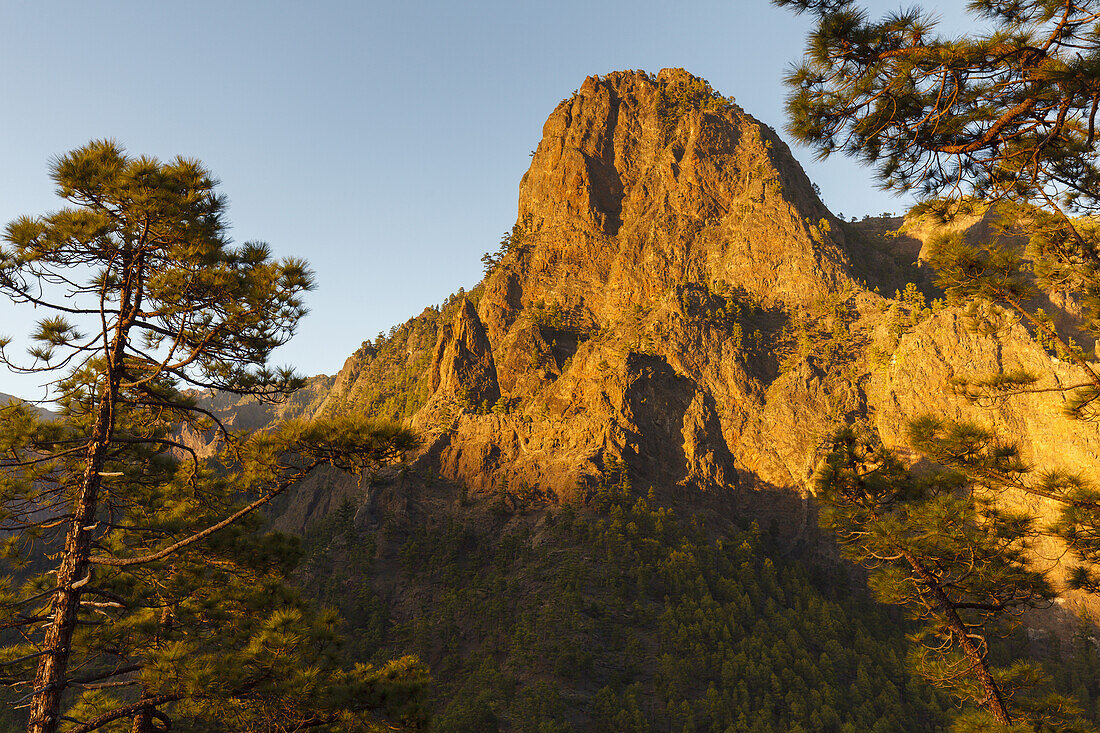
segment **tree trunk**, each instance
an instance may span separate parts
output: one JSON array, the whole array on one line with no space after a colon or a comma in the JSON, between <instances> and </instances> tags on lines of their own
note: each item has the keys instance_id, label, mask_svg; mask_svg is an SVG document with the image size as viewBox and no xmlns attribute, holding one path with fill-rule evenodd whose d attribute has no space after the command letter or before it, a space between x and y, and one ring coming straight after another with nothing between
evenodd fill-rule
<instances>
[{"instance_id":1,"label":"tree trunk","mask_svg":"<svg viewBox=\"0 0 1100 733\"><path fill-rule=\"evenodd\" d=\"M137 305L134 298L135 266L140 269L141 257L131 255L124 269L126 280L121 287L119 320L109 349L103 374L104 383L88 445L79 495L75 505L59 567L56 572L56 583L51 620L46 630L42 646L46 653L40 659L33 685L33 697L29 713L28 733L54 733L58 730L61 697L67 685L66 674L84 586L91 580L91 544L102 481L101 473L114 428L115 412L124 366L125 348Z\"/></svg>"},{"instance_id":2,"label":"tree trunk","mask_svg":"<svg viewBox=\"0 0 1100 733\"><path fill-rule=\"evenodd\" d=\"M135 713L131 729L131 733L154 733L155 729L152 722L153 717L152 712L152 706L145 706Z\"/></svg>"},{"instance_id":3,"label":"tree trunk","mask_svg":"<svg viewBox=\"0 0 1100 733\"><path fill-rule=\"evenodd\" d=\"M106 438L109 434L112 406L105 395L99 406L96 424L88 450L81 491L67 535L61 563L57 570L57 586L50 624L47 628L43 644L47 652L40 660L34 682L34 695L30 712L28 733L56 733L59 722L58 715L70 653L71 640L75 629L83 587L90 580L89 562L92 526L97 508L102 469L106 448Z\"/></svg>"},{"instance_id":4,"label":"tree trunk","mask_svg":"<svg viewBox=\"0 0 1100 733\"><path fill-rule=\"evenodd\" d=\"M1009 725L1011 721L1003 696L990 671L987 661L970 637L967 628L959 616L955 605L935 581L934 576L910 553L903 550L902 553L915 572L928 587L932 593L948 627L956 638L971 666L971 670L977 678L986 696L984 700L977 701L979 705L985 706L1000 725Z\"/></svg>"},{"instance_id":5,"label":"tree trunk","mask_svg":"<svg viewBox=\"0 0 1100 733\"><path fill-rule=\"evenodd\" d=\"M1011 721L1002 692L991 674L988 663L978 647L970 637L969 632L958 613L957 605L950 599L937 582L934 574L927 569L918 557L904 547L897 547L897 551L906 561L923 584L927 586L933 597L938 610L950 630L957 640L970 664L971 671L975 674L985 695L985 699L977 701L979 705L985 706L1000 725L1009 725ZM875 520L880 521L877 512L872 509L870 514Z\"/></svg>"}]
</instances>

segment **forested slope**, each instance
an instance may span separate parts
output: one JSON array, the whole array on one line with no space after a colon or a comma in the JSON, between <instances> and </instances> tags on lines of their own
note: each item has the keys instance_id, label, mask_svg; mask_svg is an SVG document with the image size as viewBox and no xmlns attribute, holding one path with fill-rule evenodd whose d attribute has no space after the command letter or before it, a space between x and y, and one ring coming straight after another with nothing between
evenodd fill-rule
<instances>
[{"instance_id":1,"label":"forested slope","mask_svg":"<svg viewBox=\"0 0 1100 733\"><path fill-rule=\"evenodd\" d=\"M968 402L948 386L957 374L1026 368L1051 381L1066 379L1066 368L1019 323L978 331L963 310L944 305L919 257L928 240L947 226L985 236L986 212L946 225L923 215L844 222L831 215L777 133L681 69L590 77L552 112L520 186L519 217L497 251L487 253L485 280L362 345L334 378L315 378L308 391L274 411L217 397L224 415L256 425L285 416L360 413L405 421L424 438L410 464L359 479L330 472L301 486L272 510L274 526L305 535L302 587L348 617L349 656L374 660L414 651L431 665L435 679L434 730L944 730L953 706L906 672L905 618L870 602L862 576L839 561L832 541L818 532L811 488L824 440L841 424L858 420L877 429L890 446L905 447L905 419L924 411L991 424L1020 441L1027 459L1043 456L1083 471L1100 468L1100 429L1064 418L1056 394L1042 393L985 405ZM1095 678L1074 615L1083 597L1064 591L1052 613L1034 619L997 654L1035 654L1052 662L1088 708L1096 698ZM1050 300L1054 317L1073 319L1066 303ZM1050 508L1033 501L1027 508L1041 516Z\"/></svg>"}]
</instances>

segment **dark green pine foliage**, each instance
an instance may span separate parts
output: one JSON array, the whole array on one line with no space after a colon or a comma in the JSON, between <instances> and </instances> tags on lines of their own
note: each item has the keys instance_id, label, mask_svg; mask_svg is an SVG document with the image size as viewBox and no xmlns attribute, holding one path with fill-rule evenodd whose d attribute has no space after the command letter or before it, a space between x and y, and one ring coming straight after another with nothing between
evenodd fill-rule
<instances>
[{"instance_id":1,"label":"dark green pine foliage","mask_svg":"<svg viewBox=\"0 0 1100 733\"><path fill-rule=\"evenodd\" d=\"M58 158L52 166L53 179L68 206L46 216L22 218L8 225L0 252L0 291L16 303L33 304L42 314L26 368L47 378L59 415L47 421L20 403L0 409L0 674L19 723L32 732L115 730L230 730L369 729L416 718L416 698L427 682L425 670L412 658L377 665L340 666L334 616L315 610L284 583L299 553L287 538L259 534L255 511L323 464L356 472L394 460L417 441L402 427L356 419L289 422L261 435L232 434L216 423L185 388L213 389L276 400L302 383L292 371L267 367L268 354L291 336L304 309L301 295L313 286L309 269L299 260L275 260L261 242L234 246L226 237L225 202L209 173L196 161L128 157L116 143L101 140ZM183 437L217 430L220 452L208 459L196 454ZM0 361L16 367L7 352Z\"/></svg>"},{"instance_id":2,"label":"dark green pine foliage","mask_svg":"<svg viewBox=\"0 0 1100 733\"><path fill-rule=\"evenodd\" d=\"M833 437L831 450L817 479L818 496L823 505L822 523L836 533L847 554L871 570L871 585L880 601L904 606L922 626L911 636L916 643L911 655L916 670L935 685L953 690L959 697L977 707L955 722L958 730L984 730L990 723L1022 730L1095 730L1080 717L1074 702L1054 693L1037 665L1020 661L1006 668L995 667L990 654L990 641L1006 635L1018 625L1022 611L1051 604L1054 593L1042 574L1029 567L1035 523L1026 515L998 508L990 495L958 472L934 470L914 475L874 436L846 428Z\"/></svg>"},{"instance_id":3,"label":"dark green pine foliage","mask_svg":"<svg viewBox=\"0 0 1100 733\"><path fill-rule=\"evenodd\" d=\"M873 167L886 186L933 196L961 187L981 199L1010 197L1088 209L1100 203L1100 173L1096 165L1096 84L1100 74L1100 5L1093 0L973 0L967 4L975 26L971 33L940 32L936 11L914 6L873 21L856 0L773 0L774 4L815 17L804 59L788 75L788 129L799 139L816 147L823 156L842 151Z\"/></svg>"},{"instance_id":4,"label":"dark green pine foliage","mask_svg":"<svg viewBox=\"0 0 1100 733\"><path fill-rule=\"evenodd\" d=\"M1071 695L1090 716L1094 720L1100 719L1100 658L1097 654L1097 637L1091 618L1085 618L1073 636L1069 645L1061 645L1054 650L1055 654L1048 667L1059 688Z\"/></svg>"},{"instance_id":5,"label":"dark green pine foliage","mask_svg":"<svg viewBox=\"0 0 1100 733\"><path fill-rule=\"evenodd\" d=\"M984 426L925 416L912 421L909 426L909 442L917 449L942 465L951 467L976 483L994 492L1014 490L1057 501L1061 508L1056 520L1043 530L1060 537L1073 554L1068 560L1077 562L1069 566L1069 582L1074 586L1095 593L1100 589L1096 566L1100 559L1100 540L1096 531L1100 524L1100 492L1083 476L1063 470L1036 471L1021 455L1019 448L1013 441L1005 441Z\"/></svg>"},{"instance_id":6,"label":"dark green pine foliage","mask_svg":"<svg viewBox=\"0 0 1100 733\"><path fill-rule=\"evenodd\" d=\"M102 522L114 530L102 534L92 563L98 566L81 607L86 612L72 639L69 688L60 702L72 730L110 729L121 720L128 730L145 707L151 720L171 721L175 730L263 730L274 719L283 730L295 730L305 723L374 726L375 711L412 724L420 718L419 702L427 682L426 672L415 658L405 657L378 665L342 665L336 615L318 610L285 582L301 556L298 538L260 532L262 521L255 512L247 513L207 538L164 553L166 540L195 536L195 529L216 526L243 508L240 499L284 480L275 461L308 459L311 453L368 446L374 440L375 462L394 448L394 440L370 424L360 425L358 435L349 421L294 424L235 446L236 471L214 464L197 469L162 450L115 450L103 473L116 474ZM34 632L33 620L47 611L53 579L47 554L57 548L47 521L8 538L8 571L0 601L4 626ZM1 412L9 427L7 456L29 447L68 445L82 430L69 402L59 417L41 425L27 407L13 404ZM25 697L39 644L34 636L6 635L0 657L5 662L0 679L11 686L10 703ZM62 480L80 466L55 457L32 489L48 493L53 474ZM115 430L134 436L143 427L167 441L166 425L138 425L137 416L120 409ZM36 430L17 441L13 423ZM18 710L11 711L11 727L28 723ZM12 514L10 523L27 520Z\"/></svg>"},{"instance_id":7,"label":"dark green pine foliage","mask_svg":"<svg viewBox=\"0 0 1100 733\"><path fill-rule=\"evenodd\" d=\"M967 305L974 327L991 333L1017 320L1025 324L1039 344L1076 371L1074 379L1044 380L1025 370L959 375L950 386L974 401L994 402L1033 392L1062 392L1066 416L1087 421L1099 418L1100 375L1093 356L1080 345L1100 337L1100 229L1091 215L1100 211L1100 178L1096 158L1096 89L1100 83L1100 3L1038 0L1011 3L983 0L970 3L970 11L987 30L966 35L939 35L932 14L917 7L873 22L852 0L776 0L776 4L814 15L818 23L810 37L805 61L790 74L790 131L825 155L838 151L855 156L876 169L884 185L923 194L922 210L949 216L993 203L1003 229L1030 236L1025 249L993 241L971 243L955 232L931 242L929 262L950 305ZM1087 568L1100 558L1100 494L1086 479L1069 473L1030 473L1013 446L977 426L944 423L939 432L973 443L960 456L996 444L998 451L1014 451L1014 469L993 468L989 461L954 461L948 450L943 459L995 488L1009 486L1061 502L1064 514L1053 529L1081 561L1072 583L1095 592L1100 583ZM1040 306L1048 292L1080 306L1078 314L1058 322ZM946 448L941 441L913 446L934 451Z\"/></svg>"},{"instance_id":8,"label":"dark green pine foliage","mask_svg":"<svg viewBox=\"0 0 1100 733\"><path fill-rule=\"evenodd\" d=\"M973 0L967 7L976 23L967 33L940 32L934 12L915 7L874 20L853 0L773 0L777 4L815 18L804 59L789 75L789 131L825 156L842 151L874 169L885 187L919 194L922 208L946 218L980 208L1000 217L1003 229L1029 237L1027 247L1011 246L1005 238L973 243L950 233L930 243L930 261L949 304L966 306L974 327L990 334L1017 321L1024 324L1038 343L1073 370L1071 378L1045 379L1024 370L959 375L949 387L984 405L1032 392L1061 393L1066 416L1087 421L1100 418L1100 375L1093 352L1100 332L1100 230L1094 216L1100 212L1100 167L1097 163L1097 90L1100 86L1100 6L1096 0ZM1087 478L1068 471L1039 471L1022 459L1018 447L982 427L929 416L911 424L912 447L994 494L1014 489L1057 502L1062 508L1058 521L1032 530L1057 536L1070 549L1071 585L1093 592L1100 591L1096 563L1100 558L1100 493ZM1076 303L1057 319L1043 309L1055 302ZM1058 465L1060 456L1032 456L1035 464Z\"/></svg>"},{"instance_id":9,"label":"dark green pine foliage","mask_svg":"<svg viewBox=\"0 0 1100 733\"><path fill-rule=\"evenodd\" d=\"M484 524L484 506L471 505L467 514L414 526L386 516L375 534L356 528L351 505L308 532L302 578L309 593L336 606L349 623L354 653L365 659L388 659L396 649L413 651L430 663L435 684L431 730L451 733L508 730L544 733L591 730L619 733L626 731L941 731L948 725L950 703L905 669L905 643L897 629L905 623L870 600L858 581L832 565L809 568L782 555L782 545L751 527L711 535L629 487L624 466L609 466L602 486L588 508L568 506Z\"/></svg>"},{"instance_id":10,"label":"dark green pine foliage","mask_svg":"<svg viewBox=\"0 0 1100 733\"><path fill-rule=\"evenodd\" d=\"M774 0L775 4L816 17L804 61L789 74L788 129L799 140L816 148L823 157L842 151L873 167L884 187L919 193L923 207L948 216L995 202L1007 225L1031 237L1025 252L992 241L966 245L960 236L947 236L930 249L939 282L951 301L999 306L1026 322L1038 339L1078 368L1080 379L1069 385L1047 385L1068 394L1067 412L1077 418L1094 418L1100 393L1100 374L1068 332L1058 328L1033 300L1036 294L1060 292L1082 307L1077 330L1091 340L1100 335L1100 230L1091 216L1100 212L1100 168L1097 164L1097 93L1100 83L1100 3L1095 0L976 0L968 5L979 29L969 34L940 34L934 13L915 6L873 22L854 0ZM1022 374L1007 382L1002 375L971 375L973 386L997 393L1035 384Z\"/></svg>"}]
</instances>

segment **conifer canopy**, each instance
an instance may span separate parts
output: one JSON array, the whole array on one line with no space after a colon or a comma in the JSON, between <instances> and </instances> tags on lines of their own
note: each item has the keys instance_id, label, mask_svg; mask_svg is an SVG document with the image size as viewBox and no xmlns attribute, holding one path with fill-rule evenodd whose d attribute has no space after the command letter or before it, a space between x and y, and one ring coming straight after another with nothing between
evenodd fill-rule
<instances>
[{"instance_id":1,"label":"conifer canopy","mask_svg":"<svg viewBox=\"0 0 1100 733\"><path fill-rule=\"evenodd\" d=\"M977 30L959 35L940 34L934 13L916 6L873 21L855 0L773 0L774 4L816 17L803 60L788 76L789 131L824 157L840 151L874 168L884 188L918 193L922 210L947 218L978 205L1005 230L1029 236L1027 247L1012 246L999 239L971 243L950 232L930 243L930 262L949 303L967 306L972 325L989 332L1014 321L1023 323L1042 347L1075 369L1076 379L1045 381L1023 370L957 376L943 388L987 404L1034 392L1062 393L1068 418L1090 420L1100 417L1100 369L1086 345L1100 336L1100 174L1097 162L1097 113L1100 108L1100 4L1094 0L971 0L967 6ZM863 496L844 491L851 481L833 466L858 445L878 445L840 433L820 484L834 527L853 541L861 560L874 557L873 539L900 552L906 536L924 536L931 547L986 533L994 543L951 559L934 552L925 559L950 576L967 571L971 580L994 579L1007 567L1023 573L1029 535L1056 535L1069 550L1071 586L1093 592L1100 590L1097 572L1100 494L1087 478L1068 471L1035 470L1044 456L1022 457L1020 449L983 426L920 415L910 423L909 445L957 477L958 487L949 493L913 493L914 480L881 445L873 450L880 464L848 473L873 478L886 494ZM1048 717L1062 702L1022 707L1010 691L1035 684L1022 673L995 675L964 638L945 639L943 650L967 659L951 684L997 721L1052 726ZM942 619L960 585L932 576L912 579L915 595L885 594L920 615L930 612ZM996 497L1019 491L1060 504L1059 518L1047 527L997 509ZM906 523L885 522L886 512L866 513L871 498L906 507ZM1044 298L1055 295L1073 308L1058 324L1042 308ZM951 513L963 523L946 523L927 512L944 503L958 503ZM1012 605L994 594L979 603L994 609L999 623ZM933 612L926 599L939 589L947 593ZM1042 598L1041 585L1033 585L1028 597ZM961 618L978 610L967 600Z\"/></svg>"},{"instance_id":2,"label":"conifer canopy","mask_svg":"<svg viewBox=\"0 0 1100 733\"><path fill-rule=\"evenodd\" d=\"M0 414L0 681L9 685L14 723L36 733L126 727L137 733L169 729L174 722L229 730L372 729L385 716L393 723L414 719L427 674L414 658L344 669L337 654L336 617L307 605L284 581L300 554L294 538L262 533L256 510L322 465L357 471L397 460L417 439L404 428L357 418L288 423L257 435L233 434L200 404L200 390L219 390L276 401L304 383L291 369L268 367L271 351L288 340L306 311L302 295L313 287L312 273L301 259L274 259L264 243L233 244L227 235L226 202L210 173L196 160L131 157L114 141L96 141L55 159L50 171L66 207L45 216L20 218L7 226L0 251L0 293L42 313L27 358L17 361L5 340L0 358L10 368L44 374L59 415L48 420L24 404L11 403ZM201 455L186 436L216 434L217 454Z\"/></svg>"}]
</instances>

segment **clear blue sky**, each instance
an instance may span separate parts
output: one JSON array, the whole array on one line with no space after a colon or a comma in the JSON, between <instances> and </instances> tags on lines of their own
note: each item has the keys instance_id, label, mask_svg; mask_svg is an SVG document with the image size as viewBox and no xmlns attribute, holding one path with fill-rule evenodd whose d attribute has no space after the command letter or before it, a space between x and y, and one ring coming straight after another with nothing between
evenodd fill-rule
<instances>
[{"instance_id":1,"label":"clear blue sky","mask_svg":"<svg viewBox=\"0 0 1100 733\"><path fill-rule=\"evenodd\" d=\"M548 113L589 75L624 69L686 68L778 130L783 127L781 76L800 55L809 20L772 7L766 0L490 1L292 2L65 2L0 0L0 223L58 207L46 171L49 158L95 138L114 137L135 154L199 157L222 181L236 240L265 239L278 254L306 257L320 282L298 336L278 358L308 374L335 373L361 342L479 280L481 256L515 220L517 188ZM816 164L807 150L794 148L832 210L849 216L901 210L906 203L876 190L867 171L839 158ZM35 313L0 301L0 335L25 334ZM35 397L37 380L2 374L0 391ZM867 4L877 14L900 5L876 0Z\"/></svg>"}]
</instances>

